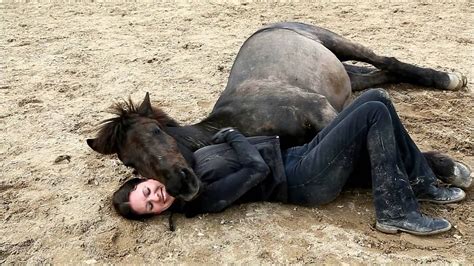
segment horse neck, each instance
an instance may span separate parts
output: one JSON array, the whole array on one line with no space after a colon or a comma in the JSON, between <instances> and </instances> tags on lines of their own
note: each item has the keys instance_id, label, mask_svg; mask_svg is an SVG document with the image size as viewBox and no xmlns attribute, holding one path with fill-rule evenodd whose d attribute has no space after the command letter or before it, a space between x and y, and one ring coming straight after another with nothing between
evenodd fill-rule
<instances>
[{"instance_id":1,"label":"horse neck","mask_svg":"<svg viewBox=\"0 0 474 266\"><path fill-rule=\"evenodd\" d=\"M213 144L211 140L213 135L219 130L207 123L200 123L194 125L184 126L168 127L164 130L177 141L178 147L186 160L192 166L194 162L193 157L193 152L200 148Z\"/></svg>"}]
</instances>

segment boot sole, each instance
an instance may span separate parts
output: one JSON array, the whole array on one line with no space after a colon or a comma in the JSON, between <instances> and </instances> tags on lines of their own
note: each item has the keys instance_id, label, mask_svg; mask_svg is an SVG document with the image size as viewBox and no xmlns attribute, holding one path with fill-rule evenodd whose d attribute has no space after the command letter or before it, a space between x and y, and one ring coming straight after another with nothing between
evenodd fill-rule
<instances>
[{"instance_id":1,"label":"boot sole","mask_svg":"<svg viewBox=\"0 0 474 266\"><path fill-rule=\"evenodd\" d=\"M427 202L439 204L446 204L458 202L463 200L466 196L465 192L463 191L462 197L454 199L448 200L442 200L428 199L424 199L422 198L417 200L420 202Z\"/></svg>"},{"instance_id":2,"label":"boot sole","mask_svg":"<svg viewBox=\"0 0 474 266\"><path fill-rule=\"evenodd\" d=\"M448 231L452 228L451 224L450 223L448 227L428 232L420 232L394 226L386 225L376 222L376 229L384 233L391 234L395 234L399 232L404 232L420 236L432 235L437 234Z\"/></svg>"}]
</instances>

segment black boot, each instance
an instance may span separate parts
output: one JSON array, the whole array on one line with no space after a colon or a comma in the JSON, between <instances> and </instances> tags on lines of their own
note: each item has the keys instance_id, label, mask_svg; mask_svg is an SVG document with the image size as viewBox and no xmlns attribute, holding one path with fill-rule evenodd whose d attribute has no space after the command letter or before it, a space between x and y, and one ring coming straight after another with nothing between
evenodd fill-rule
<instances>
[{"instance_id":1,"label":"black boot","mask_svg":"<svg viewBox=\"0 0 474 266\"><path fill-rule=\"evenodd\" d=\"M466 195L462 189L454 187L439 187L431 186L427 192L421 193L416 196L418 201L433 202L431 203L443 204L452 203L460 201L464 199Z\"/></svg>"},{"instance_id":2,"label":"black boot","mask_svg":"<svg viewBox=\"0 0 474 266\"><path fill-rule=\"evenodd\" d=\"M431 235L436 234L450 230L451 224L446 220L442 218L433 218L425 216L420 213L414 212L403 218L397 219L378 219L376 223L376 229L380 231L385 233L394 234L400 231L405 232L416 235Z\"/></svg>"}]
</instances>

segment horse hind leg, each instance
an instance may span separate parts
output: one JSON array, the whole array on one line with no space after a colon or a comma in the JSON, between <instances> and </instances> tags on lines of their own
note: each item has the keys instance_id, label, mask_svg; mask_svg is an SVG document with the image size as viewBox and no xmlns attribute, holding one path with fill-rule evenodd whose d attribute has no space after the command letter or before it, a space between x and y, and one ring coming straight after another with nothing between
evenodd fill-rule
<instances>
[{"instance_id":1,"label":"horse hind leg","mask_svg":"<svg viewBox=\"0 0 474 266\"><path fill-rule=\"evenodd\" d=\"M393 57L389 57L379 56L373 53L368 57L361 59L361 61L367 62L393 75L401 81L399 82L404 82L444 90L458 90L467 85L467 80L465 76L458 72L454 72L450 73L427 68L418 67L414 65L402 62Z\"/></svg>"},{"instance_id":2,"label":"horse hind leg","mask_svg":"<svg viewBox=\"0 0 474 266\"><path fill-rule=\"evenodd\" d=\"M387 71L383 70L379 70L375 68L371 67L359 66L343 63L344 66L350 78L351 86L352 91L360 91L368 88L372 88L383 84L392 83L398 83L402 81L395 76L391 74Z\"/></svg>"},{"instance_id":3,"label":"horse hind leg","mask_svg":"<svg viewBox=\"0 0 474 266\"><path fill-rule=\"evenodd\" d=\"M328 30L321 28L313 26L306 28L307 32L317 37L323 45L335 54L341 61L354 60L368 63L383 71L376 74L372 75L371 79L376 80L393 80L397 82L404 82L429 87L446 90L457 90L467 85L467 81L466 77L459 73L450 73L436 70L429 68L424 68L402 62L393 57L380 56L376 54L371 50L359 44L352 42L341 36ZM361 75L352 73L353 78L358 80L362 79Z\"/></svg>"}]
</instances>

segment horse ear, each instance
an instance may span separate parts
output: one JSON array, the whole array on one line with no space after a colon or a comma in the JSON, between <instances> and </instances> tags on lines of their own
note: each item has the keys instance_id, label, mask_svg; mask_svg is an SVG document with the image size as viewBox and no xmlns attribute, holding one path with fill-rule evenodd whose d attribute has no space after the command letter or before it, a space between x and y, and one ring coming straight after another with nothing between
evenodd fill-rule
<instances>
[{"instance_id":1,"label":"horse ear","mask_svg":"<svg viewBox=\"0 0 474 266\"><path fill-rule=\"evenodd\" d=\"M86 141L89 147L93 149L95 151L102 154L112 154L117 152L115 151L117 151L115 146L110 144L111 143L104 143L98 140L98 138L94 139L87 139Z\"/></svg>"},{"instance_id":2,"label":"horse ear","mask_svg":"<svg viewBox=\"0 0 474 266\"><path fill-rule=\"evenodd\" d=\"M150 99L149 94L148 92L147 92L143 101L139 107L138 110L139 114L146 116L151 114L153 113Z\"/></svg>"}]
</instances>

